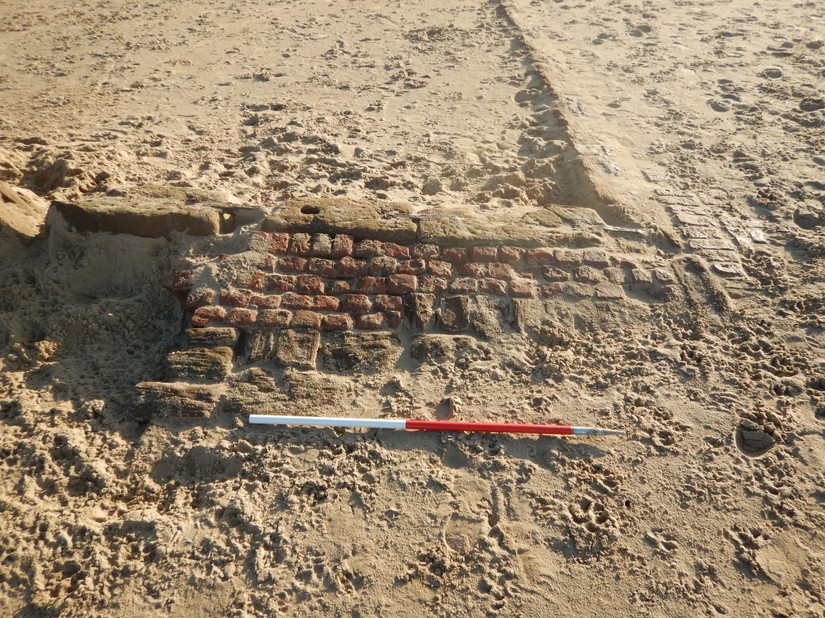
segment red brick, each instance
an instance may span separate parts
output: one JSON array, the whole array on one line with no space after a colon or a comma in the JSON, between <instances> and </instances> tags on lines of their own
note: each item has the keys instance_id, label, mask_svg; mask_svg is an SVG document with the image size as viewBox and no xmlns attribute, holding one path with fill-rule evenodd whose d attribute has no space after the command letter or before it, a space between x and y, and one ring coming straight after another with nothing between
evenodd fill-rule
<instances>
[{"instance_id":1,"label":"red brick","mask_svg":"<svg viewBox=\"0 0 825 618\"><path fill-rule=\"evenodd\" d=\"M305 233L295 233L292 237L289 248L289 252L294 255L308 255L310 251L310 246L311 238L309 234Z\"/></svg>"},{"instance_id":2,"label":"red brick","mask_svg":"<svg viewBox=\"0 0 825 618\"><path fill-rule=\"evenodd\" d=\"M226 310L224 307L216 306L206 306L196 309L192 318L192 324L196 327L203 327L211 323L223 321L226 315Z\"/></svg>"},{"instance_id":3,"label":"red brick","mask_svg":"<svg viewBox=\"0 0 825 618\"><path fill-rule=\"evenodd\" d=\"M478 279L470 277L453 279L449 284L449 289L451 292L464 293L475 293L478 288Z\"/></svg>"},{"instance_id":4,"label":"red brick","mask_svg":"<svg viewBox=\"0 0 825 618\"><path fill-rule=\"evenodd\" d=\"M355 322L356 328L364 330L379 330L383 327L385 320L384 314L380 313L373 313L369 314L357 315Z\"/></svg>"},{"instance_id":5,"label":"red brick","mask_svg":"<svg viewBox=\"0 0 825 618\"><path fill-rule=\"evenodd\" d=\"M370 260L368 271L369 276L386 276L393 275L396 271L398 264L397 260L395 258L387 256L378 256Z\"/></svg>"},{"instance_id":6,"label":"red brick","mask_svg":"<svg viewBox=\"0 0 825 618\"><path fill-rule=\"evenodd\" d=\"M369 296L358 294L350 294L345 296L345 309L350 312L355 313L365 313L370 311L372 307L372 302Z\"/></svg>"},{"instance_id":7,"label":"red brick","mask_svg":"<svg viewBox=\"0 0 825 618\"><path fill-rule=\"evenodd\" d=\"M410 253L408 248L399 244L390 242L385 242L383 245L384 255L398 259L406 259L410 257Z\"/></svg>"},{"instance_id":8,"label":"red brick","mask_svg":"<svg viewBox=\"0 0 825 618\"><path fill-rule=\"evenodd\" d=\"M296 281L294 276L286 275L272 275L267 278L267 289L272 291L289 292L294 291Z\"/></svg>"},{"instance_id":9,"label":"red brick","mask_svg":"<svg viewBox=\"0 0 825 618\"><path fill-rule=\"evenodd\" d=\"M519 280L510 282L508 292L511 297L527 298L531 298L535 296L535 283L530 280Z\"/></svg>"},{"instance_id":10,"label":"red brick","mask_svg":"<svg viewBox=\"0 0 825 618\"><path fill-rule=\"evenodd\" d=\"M296 291L300 294L323 294L325 289L324 280L320 277L313 275L298 275L296 283Z\"/></svg>"},{"instance_id":11,"label":"red brick","mask_svg":"<svg viewBox=\"0 0 825 618\"><path fill-rule=\"evenodd\" d=\"M327 294L338 295L347 293L352 290L352 286L350 282L346 280L335 280L328 282L327 289Z\"/></svg>"},{"instance_id":12,"label":"red brick","mask_svg":"<svg viewBox=\"0 0 825 618\"><path fill-rule=\"evenodd\" d=\"M403 308L403 300L400 296L382 295L376 295L374 302L374 308L384 311L401 311Z\"/></svg>"},{"instance_id":13,"label":"red brick","mask_svg":"<svg viewBox=\"0 0 825 618\"><path fill-rule=\"evenodd\" d=\"M511 263L520 261L524 256L525 250L519 247L505 246L499 247L499 261L504 262Z\"/></svg>"},{"instance_id":14,"label":"red brick","mask_svg":"<svg viewBox=\"0 0 825 618\"><path fill-rule=\"evenodd\" d=\"M307 260L300 257L290 256L292 257L281 258L278 263L278 267L282 272L293 273L299 273L305 271L307 264Z\"/></svg>"},{"instance_id":15,"label":"red brick","mask_svg":"<svg viewBox=\"0 0 825 618\"><path fill-rule=\"evenodd\" d=\"M342 258L337 262L336 269L336 276L343 278L349 278L362 276L366 271L366 261L354 259L351 257L347 256Z\"/></svg>"},{"instance_id":16,"label":"red brick","mask_svg":"<svg viewBox=\"0 0 825 618\"><path fill-rule=\"evenodd\" d=\"M472 247L470 250L470 259L476 262L493 262L497 260L498 251L496 247Z\"/></svg>"},{"instance_id":17,"label":"red brick","mask_svg":"<svg viewBox=\"0 0 825 618\"><path fill-rule=\"evenodd\" d=\"M332 243L332 239L328 234L318 233L312 236L310 247L310 255L323 258L331 257Z\"/></svg>"},{"instance_id":18,"label":"red brick","mask_svg":"<svg viewBox=\"0 0 825 618\"><path fill-rule=\"evenodd\" d=\"M253 295L250 300L249 304L259 308L272 309L277 309L280 305L281 299L281 295L270 295L266 296L258 295Z\"/></svg>"},{"instance_id":19,"label":"red brick","mask_svg":"<svg viewBox=\"0 0 825 618\"><path fill-rule=\"evenodd\" d=\"M232 326L249 326L255 323L257 316L257 311L248 309L236 308L229 311L226 315L225 319L226 323Z\"/></svg>"},{"instance_id":20,"label":"red brick","mask_svg":"<svg viewBox=\"0 0 825 618\"><path fill-rule=\"evenodd\" d=\"M334 277L336 274L336 263L331 260L330 259L317 258L311 258L308 263L307 269L310 273L326 277Z\"/></svg>"},{"instance_id":21,"label":"red brick","mask_svg":"<svg viewBox=\"0 0 825 618\"><path fill-rule=\"evenodd\" d=\"M208 305L213 304L216 297L216 293L214 290L204 287L200 287L191 291L187 297L185 305L187 309L192 310Z\"/></svg>"},{"instance_id":22,"label":"red brick","mask_svg":"<svg viewBox=\"0 0 825 618\"><path fill-rule=\"evenodd\" d=\"M399 311L394 311L390 312L385 312L385 320L386 324L389 328L396 329L400 327L402 319L402 313Z\"/></svg>"},{"instance_id":23,"label":"red brick","mask_svg":"<svg viewBox=\"0 0 825 618\"><path fill-rule=\"evenodd\" d=\"M563 284L557 283L549 283L545 284L541 284L539 287L539 291L542 297L548 298L549 297L555 296L563 292L564 288Z\"/></svg>"},{"instance_id":24,"label":"red brick","mask_svg":"<svg viewBox=\"0 0 825 618\"><path fill-rule=\"evenodd\" d=\"M467 262L468 258L467 249L460 247L446 247L441 250L441 254L442 260L455 264Z\"/></svg>"},{"instance_id":25,"label":"red brick","mask_svg":"<svg viewBox=\"0 0 825 618\"><path fill-rule=\"evenodd\" d=\"M355 291L362 293L376 293L380 294L386 292L386 279L383 277L363 277L359 279L354 287Z\"/></svg>"},{"instance_id":26,"label":"red brick","mask_svg":"<svg viewBox=\"0 0 825 618\"><path fill-rule=\"evenodd\" d=\"M318 310L331 311L335 311L339 309L340 305L339 299L333 296L319 295L314 298L313 308Z\"/></svg>"},{"instance_id":27,"label":"red brick","mask_svg":"<svg viewBox=\"0 0 825 618\"><path fill-rule=\"evenodd\" d=\"M323 329L334 331L348 331L352 329L353 323L353 318L346 314L328 314L323 316L322 325Z\"/></svg>"},{"instance_id":28,"label":"red brick","mask_svg":"<svg viewBox=\"0 0 825 618\"><path fill-rule=\"evenodd\" d=\"M535 248L526 250L526 263L530 266L541 266L555 263L555 253L553 249L547 248Z\"/></svg>"},{"instance_id":29,"label":"red brick","mask_svg":"<svg viewBox=\"0 0 825 618\"><path fill-rule=\"evenodd\" d=\"M487 264L472 262L473 263L459 264L457 268L458 273L466 277L481 278L487 276Z\"/></svg>"},{"instance_id":30,"label":"red brick","mask_svg":"<svg viewBox=\"0 0 825 618\"><path fill-rule=\"evenodd\" d=\"M266 288L266 274L259 272L254 272L245 276L240 283L242 286L251 290L260 291Z\"/></svg>"},{"instance_id":31,"label":"red brick","mask_svg":"<svg viewBox=\"0 0 825 618\"><path fill-rule=\"evenodd\" d=\"M507 296L507 286L505 282L494 279L484 279L479 282L479 291L496 296Z\"/></svg>"},{"instance_id":32,"label":"red brick","mask_svg":"<svg viewBox=\"0 0 825 618\"><path fill-rule=\"evenodd\" d=\"M248 305L252 295L248 290L221 290L219 304L226 306L241 307L245 307Z\"/></svg>"},{"instance_id":33,"label":"red brick","mask_svg":"<svg viewBox=\"0 0 825 618\"><path fill-rule=\"evenodd\" d=\"M440 257L440 250L437 245L428 243L423 243L419 244L415 244L412 248L412 257L417 258L431 259Z\"/></svg>"},{"instance_id":34,"label":"red brick","mask_svg":"<svg viewBox=\"0 0 825 618\"><path fill-rule=\"evenodd\" d=\"M399 264L396 272L400 274L416 274L414 275L422 274L426 268L426 262L422 259L413 259L409 260L405 260Z\"/></svg>"},{"instance_id":35,"label":"red brick","mask_svg":"<svg viewBox=\"0 0 825 618\"><path fill-rule=\"evenodd\" d=\"M173 276L172 289L175 294L181 298L185 298L190 290L192 289L192 283L191 279L193 274L193 270L181 270L173 272Z\"/></svg>"},{"instance_id":36,"label":"red brick","mask_svg":"<svg viewBox=\"0 0 825 618\"><path fill-rule=\"evenodd\" d=\"M358 258L370 258L383 255L384 248L382 242L374 240L362 240L355 243L353 250L353 255Z\"/></svg>"},{"instance_id":37,"label":"red brick","mask_svg":"<svg viewBox=\"0 0 825 618\"><path fill-rule=\"evenodd\" d=\"M298 327L303 327L317 329L320 327L322 320L322 315L311 311L299 310L294 313L291 325L293 328Z\"/></svg>"},{"instance_id":38,"label":"red brick","mask_svg":"<svg viewBox=\"0 0 825 618\"><path fill-rule=\"evenodd\" d=\"M448 277L452 276L452 265L451 263L439 260L434 260L430 259L428 263L428 268L429 272L435 275L442 277Z\"/></svg>"},{"instance_id":39,"label":"red brick","mask_svg":"<svg viewBox=\"0 0 825 618\"><path fill-rule=\"evenodd\" d=\"M352 255L354 240L351 235L341 234L337 234L333 240L331 254L334 257L339 258Z\"/></svg>"},{"instance_id":40,"label":"red brick","mask_svg":"<svg viewBox=\"0 0 825 618\"><path fill-rule=\"evenodd\" d=\"M419 288L420 292L433 293L445 292L448 288L448 279L431 275L424 275L419 278Z\"/></svg>"},{"instance_id":41,"label":"red brick","mask_svg":"<svg viewBox=\"0 0 825 618\"><path fill-rule=\"evenodd\" d=\"M279 309L265 309L258 312L257 323L259 326L280 328L289 326L292 319L292 312L287 310Z\"/></svg>"},{"instance_id":42,"label":"red brick","mask_svg":"<svg viewBox=\"0 0 825 618\"><path fill-rule=\"evenodd\" d=\"M310 309L313 305L313 299L311 296L298 294L291 292L287 292L282 295L281 300L281 306L284 307L294 309Z\"/></svg>"},{"instance_id":43,"label":"red brick","mask_svg":"<svg viewBox=\"0 0 825 618\"><path fill-rule=\"evenodd\" d=\"M417 289L417 279L415 275L401 274L396 274L387 278L386 284L387 289L390 293L403 294L413 292Z\"/></svg>"},{"instance_id":44,"label":"red brick","mask_svg":"<svg viewBox=\"0 0 825 618\"><path fill-rule=\"evenodd\" d=\"M509 264L499 263L490 263L487 268L489 276L495 279L500 279L508 281L514 279L516 275L512 268Z\"/></svg>"},{"instance_id":45,"label":"red brick","mask_svg":"<svg viewBox=\"0 0 825 618\"><path fill-rule=\"evenodd\" d=\"M278 233L272 234L258 231L253 233L253 235L264 238L267 244L268 251L273 254L284 254L287 252L289 241L289 235L286 233Z\"/></svg>"}]
</instances>

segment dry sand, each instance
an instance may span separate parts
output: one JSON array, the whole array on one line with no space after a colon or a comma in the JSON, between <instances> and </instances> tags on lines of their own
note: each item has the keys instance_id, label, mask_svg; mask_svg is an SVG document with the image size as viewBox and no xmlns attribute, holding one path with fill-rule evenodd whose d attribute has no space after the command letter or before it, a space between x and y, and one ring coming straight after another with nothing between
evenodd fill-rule
<instances>
[{"instance_id":1,"label":"dry sand","mask_svg":"<svg viewBox=\"0 0 825 618\"><path fill-rule=\"evenodd\" d=\"M690 0L677 3L578 1L267 2L71 3L5 0L0 15L0 258L0 614L23 616L489 615L494 616L821 616L825 611L825 15L821 2ZM199 421L142 418L134 412L135 383L163 379L165 357L179 342L183 309L164 286L172 269L237 251L237 233L201 240L78 233L57 222L31 240L51 200L71 200L113 187L151 184L211 190L227 202L271 211L291 197L334 197L407 203L413 212L449 211L483 219L545 208L592 246L654 270L662 292L598 301L568 293L499 333L453 339L437 362L417 362L406 348L396 364L360 372L236 368L226 388L293 414L434 417L443 396L459 398L461 420L561 421L626 429L626 437L589 440L263 429L227 412Z\"/></svg>"}]
</instances>

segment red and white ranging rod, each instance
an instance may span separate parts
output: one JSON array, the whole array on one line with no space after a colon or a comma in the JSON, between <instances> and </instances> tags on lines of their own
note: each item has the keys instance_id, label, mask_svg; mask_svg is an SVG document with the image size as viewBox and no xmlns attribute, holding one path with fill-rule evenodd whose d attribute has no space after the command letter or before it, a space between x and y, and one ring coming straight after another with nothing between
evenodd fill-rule
<instances>
[{"instance_id":1,"label":"red and white ranging rod","mask_svg":"<svg viewBox=\"0 0 825 618\"><path fill-rule=\"evenodd\" d=\"M313 426L344 428L357 428L407 430L477 432L486 433L570 435L622 435L625 431L608 429L549 424L491 423L394 419L371 419L332 417L249 415L249 424Z\"/></svg>"}]
</instances>

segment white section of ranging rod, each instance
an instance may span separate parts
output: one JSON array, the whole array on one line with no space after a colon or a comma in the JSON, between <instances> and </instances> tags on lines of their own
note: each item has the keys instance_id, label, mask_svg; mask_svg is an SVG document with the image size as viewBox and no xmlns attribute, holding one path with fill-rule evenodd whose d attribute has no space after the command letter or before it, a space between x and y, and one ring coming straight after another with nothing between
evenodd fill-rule
<instances>
[{"instance_id":1,"label":"white section of ranging rod","mask_svg":"<svg viewBox=\"0 0 825 618\"><path fill-rule=\"evenodd\" d=\"M402 430L406 429L406 421L402 419L369 419L334 417L312 417L290 416L256 415L249 415L249 424L316 426L333 427L362 428Z\"/></svg>"}]
</instances>

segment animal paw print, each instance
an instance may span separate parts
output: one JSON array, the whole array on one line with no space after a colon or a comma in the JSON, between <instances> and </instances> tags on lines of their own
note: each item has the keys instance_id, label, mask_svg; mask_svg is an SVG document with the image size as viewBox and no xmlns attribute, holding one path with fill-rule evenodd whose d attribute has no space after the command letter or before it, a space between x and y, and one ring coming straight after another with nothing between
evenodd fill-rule
<instances>
[{"instance_id":1,"label":"animal paw print","mask_svg":"<svg viewBox=\"0 0 825 618\"><path fill-rule=\"evenodd\" d=\"M571 522L570 531L573 540L577 548L581 550L594 553L600 551L617 538L616 525L609 509L603 502L586 497L567 506Z\"/></svg>"},{"instance_id":2,"label":"animal paw print","mask_svg":"<svg viewBox=\"0 0 825 618\"><path fill-rule=\"evenodd\" d=\"M655 528L645 534L644 538L646 542L657 550L667 553L672 553L679 549L679 545L674 536L661 529Z\"/></svg>"}]
</instances>

